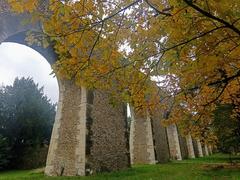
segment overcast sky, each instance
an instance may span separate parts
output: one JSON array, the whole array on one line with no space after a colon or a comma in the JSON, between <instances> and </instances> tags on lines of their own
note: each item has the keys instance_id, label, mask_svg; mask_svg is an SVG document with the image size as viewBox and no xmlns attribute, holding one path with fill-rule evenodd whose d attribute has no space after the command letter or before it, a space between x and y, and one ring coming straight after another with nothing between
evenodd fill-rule
<instances>
[{"instance_id":1,"label":"overcast sky","mask_svg":"<svg viewBox=\"0 0 240 180\"><path fill-rule=\"evenodd\" d=\"M44 57L34 50L24 45L13 43L2 43L0 46L0 84L9 85L13 83L15 77L33 77L33 80L41 86L44 86L44 91L47 96L55 103L58 99L58 87L57 80L50 74L52 70L49 64Z\"/></svg>"}]
</instances>

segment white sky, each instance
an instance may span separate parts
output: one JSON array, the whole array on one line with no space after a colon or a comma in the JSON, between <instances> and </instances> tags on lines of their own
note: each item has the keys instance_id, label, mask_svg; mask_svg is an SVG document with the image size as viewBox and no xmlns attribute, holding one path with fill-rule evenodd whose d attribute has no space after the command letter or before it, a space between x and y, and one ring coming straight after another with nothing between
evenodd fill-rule
<instances>
[{"instance_id":1,"label":"white sky","mask_svg":"<svg viewBox=\"0 0 240 180\"><path fill-rule=\"evenodd\" d=\"M24 45L19 44L15 43L2 43L0 46L0 84L8 85L12 84L14 80L17 76L20 77L32 77L35 82L39 84L39 87L44 86L44 92L54 103L58 101L58 96L59 92L58 87L57 80L50 74L52 70L50 65L44 57L34 50Z\"/></svg>"}]
</instances>

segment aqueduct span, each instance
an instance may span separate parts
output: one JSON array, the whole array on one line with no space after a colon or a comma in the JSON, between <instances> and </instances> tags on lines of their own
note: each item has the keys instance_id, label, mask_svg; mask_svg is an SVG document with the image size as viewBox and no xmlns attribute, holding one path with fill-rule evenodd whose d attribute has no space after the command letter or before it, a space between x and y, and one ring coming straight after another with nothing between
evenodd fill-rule
<instances>
[{"instance_id":1,"label":"aqueduct span","mask_svg":"<svg viewBox=\"0 0 240 180\"><path fill-rule=\"evenodd\" d=\"M103 171L111 171L123 169L130 167L130 164L138 163L153 164L157 162L166 162L170 159L176 159L180 160L187 156L193 158L197 155L202 157L203 153L201 143L197 141L192 142L191 136L183 137L179 137L176 125L172 125L166 128L161 125L160 120L163 114L157 113L151 116L140 116L133 113L130 132L130 139L127 130L127 121L126 106L123 104L113 107L109 102L107 94L101 91L90 91L83 87L76 86L73 80L63 80L57 76L59 87L59 102L51 139L47 160L45 171L45 175L56 176L70 176L85 175ZM25 41L26 36L26 32L31 31L42 32L41 24L32 24L24 25L20 22L29 17L29 14L17 15L10 12L6 3L2 0L0 1L0 43L5 42L14 42L27 45ZM44 56L51 65L56 61L56 55L50 45L47 49L37 46L30 46ZM205 145L204 151L207 155L207 148Z\"/></svg>"}]
</instances>

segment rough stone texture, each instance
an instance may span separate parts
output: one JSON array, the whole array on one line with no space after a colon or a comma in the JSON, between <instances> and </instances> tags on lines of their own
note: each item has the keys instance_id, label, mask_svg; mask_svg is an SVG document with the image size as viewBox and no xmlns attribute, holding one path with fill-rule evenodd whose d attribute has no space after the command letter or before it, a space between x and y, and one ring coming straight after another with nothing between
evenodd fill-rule
<instances>
[{"instance_id":1,"label":"rough stone texture","mask_svg":"<svg viewBox=\"0 0 240 180\"><path fill-rule=\"evenodd\" d=\"M182 158L180 146L178 134L177 128L175 124L168 126L167 129L167 133L169 146L170 158L174 160L182 160Z\"/></svg>"},{"instance_id":2,"label":"rough stone texture","mask_svg":"<svg viewBox=\"0 0 240 180\"><path fill-rule=\"evenodd\" d=\"M201 143L199 139L195 140L197 139L193 139L193 145L196 158L197 157L203 157L203 155Z\"/></svg>"},{"instance_id":3,"label":"rough stone texture","mask_svg":"<svg viewBox=\"0 0 240 180\"><path fill-rule=\"evenodd\" d=\"M73 81L66 80L59 81L60 89L60 98L55 122L53 130L45 172L46 175L55 176L72 176L90 174L98 172L118 170L128 168L130 165L128 146L126 111L126 106L122 105L114 107L109 103L107 94L99 91L89 92L84 88L80 88L75 85Z\"/></svg>"},{"instance_id":4,"label":"rough stone texture","mask_svg":"<svg viewBox=\"0 0 240 180\"><path fill-rule=\"evenodd\" d=\"M168 141L167 136L167 131L165 127L161 124L162 114L158 113L160 112L156 112L151 116L152 122L153 132L153 136L155 149L156 159L159 163L163 163L168 162L170 158L169 149Z\"/></svg>"},{"instance_id":5,"label":"rough stone texture","mask_svg":"<svg viewBox=\"0 0 240 180\"><path fill-rule=\"evenodd\" d=\"M191 158L195 158L195 156L193 144L192 138L190 134L189 133L186 137L187 146L188 152L188 157Z\"/></svg>"},{"instance_id":6,"label":"rough stone texture","mask_svg":"<svg viewBox=\"0 0 240 180\"><path fill-rule=\"evenodd\" d=\"M79 154L78 150L85 147L82 147L85 142L84 137L80 137L83 132L79 130L79 126L83 126L85 124L80 123L81 102L81 89L76 87L71 81L60 81L59 84L60 88L58 108L55 122L52 134L52 138L47 161L46 174L51 175L84 175L85 171L84 166L80 165L81 163L85 165L84 160L82 157L79 160ZM23 25L21 22L30 16L28 14L18 15L10 13L7 10L0 14L0 42L14 42L26 45L28 45L25 41L27 31L41 31L41 25L37 23L33 25L34 24ZM53 50L51 46L45 49L41 47L37 46L29 46L31 47L43 55L47 59L50 64L56 61L56 55ZM4 5L0 4L1 8Z\"/></svg>"},{"instance_id":7,"label":"rough stone texture","mask_svg":"<svg viewBox=\"0 0 240 180\"><path fill-rule=\"evenodd\" d=\"M104 96L96 95L94 102L92 119L94 119L91 128L92 135L90 134L91 143L91 147L86 147L86 113L91 111L91 105L87 105L87 93L85 89L77 87L73 82L60 80L59 83L60 88L58 108L53 130L47 161L45 172L48 175L54 176L61 175L71 176L80 175L85 175L86 155L86 149L89 149L88 164L94 172L103 170L107 171L120 169L129 167L129 161L128 142L126 134L126 111L122 108L111 108L104 98L108 98ZM0 9L5 11L0 12L0 42L14 42L26 45L25 39L27 31L41 31L41 24L34 24L23 25L21 22L30 16L26 14L20 15L9 13L8 8L4 2L5 1L0 1ZM47 59L50 64L54 63L56 59L56 55L51 46L47 49L37 46L30 46L43 55ZM100 103L101 99L104 101Z\"/></svg>"},{"instance_id":8,"label":"rough stone texture","mask_svg":"<svg viewBox=\"0 0 240 180\"><path fill-rule=\"evenodd\" d=\"M59 90L60 88L58 108L53 129L45 171L45 174L51 176L66 176L85 175L85 146L86 114L86 90L83 88L81 89L74 84L74 82L67 80L60 80L59 83Z\"/></svg>"},{"instance_id":9,"label":"rough stone texture","mask_svg":"<svg viewBox=\"0 0 240 180\"><path fill-rule=\"evenodd\" d=\"M186 138L179 134L179 139L180 147L182 158L183 159L187 159L188 157L188 149L187 145Z\"/></svg>"},{"instance_id":10,"label":"rough stone texture","mask_svg":"<svg viewBox=\"0 0 240 180\"><path fill-rule=\"evenodd\" d=\"M198 154L198 150L197 141L194 139L192 139L193 146L195 157L199 157Z\"/></svg>"},{"instance_id":11,"label":"rough stone texture","mask_svg":"<svg viewBox=\"0 0 240 180\"><path fill-rule=\"evenodd\" d=\"M198 151L199 155L198 153L199 157L203 157L203 151L201 143L199 139L197 141Z\"/></svg>"},{"instance_id":12,"label":"rough stone texture","mask_svg":"<svg viewBox=\"0 0 240 180\"><path fill-rule=\"evenodd\" d=\"M211 145L209 145L208 148L209 155L212 155L213 154Z\"/></svg>"},{"instance_id":13,"label":"rough stone texture","mask_svg":"<svg viewBox=\"0 0 240 180\"><path fill-rule=\"evenodd\" d=\"M152 129L151 120L149 116L147 113L143 115L141 114L137 114L133 112L133 109L131 109L132 118L130 130L130 146L131 160L131 164L153 164L156 162L155 157L155 155L153 141Z\"/></svg>"},{"instance_id":14,"label":"rough stone texture","mask_svg":"<svg viewBox=\"0 0 240 180\"><path fill-rule=\"evenodd\" d=\"M87 152L86 157L87 161L86 168L87 173L93 173L97 172L118 170L128 168L130 165L129 149L127 133L127 121L126 106L122 104L118 105L114 107L109 101L107 94L100 91L94 91L92 96L90 98L92 102L92 106L88 112L87 124L88 128L87 141Z\"/></svg>"},{"instance_id":15,"label":"rough stone texture","mask_svg":"<svg viewBox=\"0 0 240 180\"><path fill-rule=\"evenodd\" d=\"M204 144L204 154L205 156L209 156L208 148L206 144Z\"/></svg>"},{"instance_id":16,"label":"rough stone texture","mask_svg":"<svg viewBox=\"0 0 240 180\"><path fill-rule=\"evenodd\" d=\"M63 175L68 176L85 175L85 166L93 172L100 171L110 171L129 167L128 139L126 135L127 128L126 125L126 110L122 107L112 108L105 99L107 96L103 96L96 92L94 94L95 98L91 97L89 93L83 88L77 87L72 81L64 80L59 81L60 90L57 114L55 119L45 172L47 175L54 176ZM30 29L33 32L42 31L40 23L24 25L23 26L22 21L31 17L27 14L17 15L9 12L8 6L5 4L5 0L0 0L0 43L5 42L14 42L26 45L29 45L25 42L26 34ZM44 56L50 64L56 62L56 55L52 47L44 48L32 45L34 46L29 46L34 49ZM39 8L42 12L48 0L42 0ZM90 98L93 104L88 105ZM86 131L87 133L88 140L86 140ZM86 122L86 120L90 120L90 122ZM87 126L89 130L85 127Z\"/></svg>"}]
</instances>

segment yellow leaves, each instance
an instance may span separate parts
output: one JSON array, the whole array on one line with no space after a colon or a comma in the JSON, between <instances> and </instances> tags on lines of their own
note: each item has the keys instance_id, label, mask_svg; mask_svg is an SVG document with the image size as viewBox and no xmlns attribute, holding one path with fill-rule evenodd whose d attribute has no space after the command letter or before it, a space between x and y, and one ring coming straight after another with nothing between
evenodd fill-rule
<instances>
[{"instance_id":1,"label":"yellow leaves","mask_svg":"<svg viewBox=\"0 0 240 180\"><path fill-rule=\"evenodd\" d=\"M18 13L29 12L31 13L35 11L38 5L38 1L36 0L17 0L19 1L13 0L7 0L7 1L11 7L11 8L13 11Z\"/></svg>"},{"instance_id":2,"label":"yellow leaves","mask_svg":"<svg viewBox=\"0 0 240 180\"><path fill-rule=\"evenodd\" d=\"M50 0L50 5L43 14L35 12L38 0L8 0L13 10L20 13L29 12L35 14L35 22L40 20L43 25L44 35L49 36L59 58L54 67L55 72L62 77L74 79L78 85L110 91L113 97L131 103L135 108L152 111L165 108L169 110L169 106L163 107L167 102L160 102L159 88L150 80L152 76L164 76L166 86L161 96L171 96L175 94L175 104L169 118L169 122L182 123L184 128L190 129L198 136L211 120L211 112L215 105L208 106L207 112L203 105L217 98L221 90L221 85L208 86L213 82L222 81L228 77L233 76L240 67L239 55L240 51L238 44L240 43L239 36L227 27L212 30L223 25L215 20L207 17L188 6L181 0L171 0L167 1L149 0L152 5L161 11L167 7L172 16L157 15L155 11L145 3L139 3L127 10L117 13L120 9L133 2L131 1L93 1L89 0L69 1ZM226 0L221 1L213 0L209 1L209 11L214 15L228 21L239 29L239 2L234 0L230 3ZM239 91L238 81L234 78L228 85L218 101L228 103L235 100ZM207 11L206 1L193 1L200 7ZM39 40L29 34L28 41L39 44ZM49 41L43 37L41 44L45 47L49 46ZM109 20L103 19L110 16ZM123 54L119 49L124 50Z\"/></svg>"},{"instance_id":3,"label":"yellow leaves","mask_svg":"<svg viewBox=\"0 0 240 180\"><path fill-rule=\"evenodd\" d=\"M10 5L13 11L20 13L23 13L24 11L24 7L21 2L16 1L18 2L15 1L15 0L8 0L8 2Z\"/></svg>"}]
</instances>

